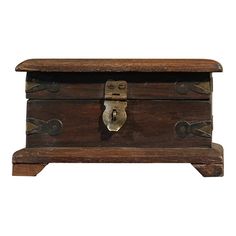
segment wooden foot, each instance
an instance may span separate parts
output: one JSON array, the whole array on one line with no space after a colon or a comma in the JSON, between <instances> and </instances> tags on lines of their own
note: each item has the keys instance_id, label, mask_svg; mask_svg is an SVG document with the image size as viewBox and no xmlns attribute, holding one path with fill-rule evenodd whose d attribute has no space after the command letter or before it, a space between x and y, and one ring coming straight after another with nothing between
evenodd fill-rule
<instances>
[{"instance_id":1,"label":"wooden foot","mask_svg":"<svg viewBox=\"0 0 236 236\"><path fill-rule=\"evenodd\" d=\"M216 177L223 176L224 174L224 169L223 164L192 164L203 177Z\"/></svg>"},{"instance_id":2,"label":"wooden foot","mask_svg":"<svg viewBox=\"0 0 236 236\"><path fill-rule=\"evenodd\" d=\"M35 176L48 164L13 164L13 170L12 175L15 176Z\"/></svg>"},{"instance_id":3,"label":"wooden foot","mask_svg":"<svg viewBox=\"0 0 236 236\"><path fill-rule=\"evenodd\" d=\"M216 155L220 157L220 159L216 162L200 163L192 163L193 167L204 177L219 177L224 175L224 163L223 152L224 154L223 148L221 145L217 144L213 144L211 149L214 150L215 154L213 155ZM209 158L206 158L206 162L207 160Z\"/></svg>"}]
</instances>

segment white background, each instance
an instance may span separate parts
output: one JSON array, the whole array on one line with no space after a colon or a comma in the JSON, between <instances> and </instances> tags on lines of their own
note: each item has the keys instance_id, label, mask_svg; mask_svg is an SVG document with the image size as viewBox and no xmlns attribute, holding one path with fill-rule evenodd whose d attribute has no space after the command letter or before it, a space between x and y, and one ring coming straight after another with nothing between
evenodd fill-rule
<instances>
[{"instance_id":1,"label":"white background","mask_svg":"<svg viewBox=\"0 0 236 236\"><path fill-rule=\"evenodd\" d=\"M187 0L139 1L119 0L53 1L1 0L0 5L0 74L1 78L0 119L0 235L34 236L51 235L115 236L128 235L144 236L201 235L236 235L235 215L236 207L235 179L236 175L235 138L235 98L236 72L235 63L236 47L235 26L236 18L234 0L201 0L195 1ZM24 59L41 57L46 58L208 58L220 61L224 68L224 73L214 73L214 94L213 98L214 128L213 140L222 144L225 150L225 176L221 178L204 178L188 164L50 164L36 177L11 177L11 157L14 151L24 147L25 143L25 101L24 87L25 73L14 73L15 66Z\"/></svg>"}]
</instances>

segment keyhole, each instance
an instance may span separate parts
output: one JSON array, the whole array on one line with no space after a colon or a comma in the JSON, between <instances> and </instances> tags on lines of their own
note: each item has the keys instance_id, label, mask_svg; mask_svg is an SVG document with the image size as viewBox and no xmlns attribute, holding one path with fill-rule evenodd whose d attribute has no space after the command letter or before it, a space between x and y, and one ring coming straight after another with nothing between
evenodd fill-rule
<instances>
[{"instance_id":1,"label":"keyhole","mask_svg":"<svg viewBox=\"0 0 236 236\"><path fill-rule=\"evenodd\" d=\"M112 121L116 121L117 116L117 112L116 109L113 109L112 114Z\"/></svg>"}]
</instances>

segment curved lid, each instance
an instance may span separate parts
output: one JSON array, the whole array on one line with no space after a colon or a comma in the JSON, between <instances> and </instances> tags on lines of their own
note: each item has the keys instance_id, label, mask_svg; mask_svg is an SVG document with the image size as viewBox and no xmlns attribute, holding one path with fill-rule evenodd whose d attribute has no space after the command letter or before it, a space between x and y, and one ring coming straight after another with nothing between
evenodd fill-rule
<instances>
[{"instance_id":1,"label":"curved lid","mask_svg":"<svg viewBox=\"0 0 236 236\"><path fill-rule=\"evenodd\" d=\"M50 72L222 72L223 70L221 64L216 61L212 60L204 59L29 59L21 63L16 67L16 71L24 71L31 72L29 71Z\"/></svg>"}]
</instances>

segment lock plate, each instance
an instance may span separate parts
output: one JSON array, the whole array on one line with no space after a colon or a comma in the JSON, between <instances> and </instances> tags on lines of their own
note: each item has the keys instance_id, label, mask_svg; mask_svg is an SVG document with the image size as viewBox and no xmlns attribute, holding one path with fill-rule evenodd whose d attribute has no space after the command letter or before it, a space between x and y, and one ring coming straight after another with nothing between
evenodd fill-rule
<instances>
[{"instance_id":1,"label":"lock plate","mask_svg":"<svg viewBox=\"0 0 236 236\"><path fill-rule=\"evenodd\" d=\"M103 113L103 121L109 131L113 131L117 132L124 124L127 118L126 110L127 104L127 82L125 81L114 81L110 80L106 82L105 87L105 99L104 103L105 109Z\"/></svg>"}]
</instances>

